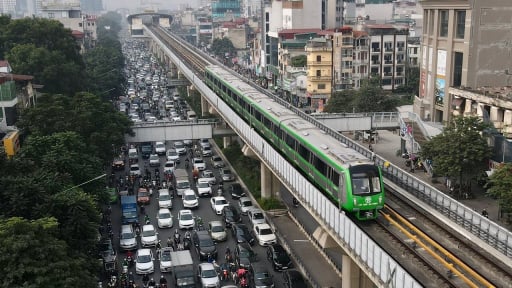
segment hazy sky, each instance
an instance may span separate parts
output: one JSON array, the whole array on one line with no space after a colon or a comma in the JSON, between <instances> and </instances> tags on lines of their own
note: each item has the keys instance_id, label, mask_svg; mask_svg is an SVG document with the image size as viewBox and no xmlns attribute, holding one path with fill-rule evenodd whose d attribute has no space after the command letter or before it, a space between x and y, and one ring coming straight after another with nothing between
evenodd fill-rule
<instances>
[{"instance_id":1,"label":"hazy sky","mask_svg":"<svg viewBox=\"0 0 512 288\"><path fill-rule=\"evenodd\" d=\"M143 8L153 8L164 9L177 10L182 3L191 7L197 7L199 0L137 0L103 0L104 7L108 10L114 10L118 8L127 8L131 10L143 10Z\"/></svg>"}]
</instances>

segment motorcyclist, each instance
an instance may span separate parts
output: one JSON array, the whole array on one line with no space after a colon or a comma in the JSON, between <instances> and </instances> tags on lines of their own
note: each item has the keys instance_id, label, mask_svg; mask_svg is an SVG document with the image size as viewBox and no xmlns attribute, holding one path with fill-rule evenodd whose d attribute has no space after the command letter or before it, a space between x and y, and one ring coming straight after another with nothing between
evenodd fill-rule
<instances>
[{"instance_id":1,"label":"motorcyclist","mask_svg":"<svg viewBox=\"0 0 512 288\"><path fill-rule=\"evenodd\" d=\"M150 287L155 287L156 286L156 282L152 277L150 281L149 281L147 286Z\"/></svg>"},{"instance_id":2,"label":"motorcyclist","mask_svg":"<svg viewBox=\"0 0 512 288\"><path fill-rule=\"evenodd\" d=\"M174 241L177 248L178 244L181 242L181 235L179 233L178 229L176 229L174 235Z\"/></svg>"},{"instance_id":3,"label":"motorcyclist","mask_svg":"<svg viewBox=\"0 0 512 288\"><path fill-rule=\"evenodd\" d=\"M488 218L488 213L486 209L485 208L481 211L483 212L481 213L483 217Z\"/></svg>"},{"instance_id":4,"label":"motorcyclist","mask_svg":"<svg viewBox=\"0 0 512 288\"><path fill-rule=\"evenodd\" d=\"M293 199L293 204L296 208L297 207L299 206L299 202L294 196Z\"/></svg>"},{"instance_id":5,"label":"motorcyclist","mask_svg":"<svg viewBox=\"0 0 512 288\"><path fill-rule=\"evenodd\" d=\"M158 240L158 241L155 248L156 248L156 251L157 257L159 260L159 257L160 251L162 247L161 246L161 240Z\"/></svg>"},{"instance_id":6,"label":"motorcyclist","mask_svg":"<svg viewBox=\"0 0 512 288\"><path fill-rule=\"evenodd\" d=\"M167 242L167 247L172 247L174 251L174 243L171 237L168 237Z\"/></svg>"},{"instance_id":7,"label":"motorcyclist","mask_svg":"<svg viewBox=\"0 0 512 288\"><path fill-rule=\"evenodd\" d=\"M146 214L145 216L145 220L143 221L147 224L150 224L150 220L149 215Z\"/></svg>"},{"instance_id":8,"label":"motorcyclist","mask_svg":"<svg viewBox=\"0 0 512 288\"><path fill-rule=\"evenodd\" d=\"M163 276L165 275L161 275L161 279L160 277L159 283L161 287L165 285L165 286L167 285L167 281L165 277Z\"/></svg>"},{"instance_id":9,"label":"motorcyclist","mask_svg":"<svg viewBox=\"0 0 512 288\"><path fill-rule=\"evenodd\" d=\"M185 160L185 168L187 168L188 170L189 166L189 160L187 157Z\"/></svg>"},{"instance_id":10,"label":"motorcyclist","mask_svg":"<svg viewBox=\"0 0 512 288\"><path fill-rule=\"evenodd\" d=\"M150 279L149 280L149 276L148 274L144 274L142 278L142 281L145 286L147 286L148 283Z\"/></svg>"},{"instance_id":11,"label":"motorcyclist","mask_svg":"<svg viewBox=\"0 0 512 288\"><path fill-rule=\"evenodd\" d=\"M239 268L237 271L237 275L238 279L243 279L241 278L245 277L246 273L247 272L245 268Z\"/></svg>"}]
</instances>

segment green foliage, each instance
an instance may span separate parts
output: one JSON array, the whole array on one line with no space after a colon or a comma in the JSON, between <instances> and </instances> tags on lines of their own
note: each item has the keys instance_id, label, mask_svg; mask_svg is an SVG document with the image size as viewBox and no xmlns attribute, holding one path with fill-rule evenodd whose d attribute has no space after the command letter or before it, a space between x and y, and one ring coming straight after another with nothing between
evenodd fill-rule
<instances>
[{"instance_id":1,"label":"green foliage","mask_svg":"<svg viewBox=\"0 0 512 288\"><path fill-rule=\"evenodd\" d=\"M261 198L257 199L258 202L262 209L264 210L283 209L287 207L278 199L276 198L271 197L273 198Z\"/></svg>"},{"instance_id":2,"label":"green foliage","mask_svg":"<svg viewBox=\"0 0 512 288\"><path fill-rule=\"evenodd\" d=\"M305 55L299 55L291 58L291 63L292 67L306 67L307 65L307 56Z\"/></svg>"},{"instance_id":3,"label":"green foliage","mask_svg":"<svg viewBox=\"0 0 512 288\"><path fill-rule=\"evenodd\" d=\"M212 44L211 49L215 55L221 57L225 57L226 55L230 55L232 56L236 54L236 51L234 46L230 39L226 38L217 38L215 39L214 39Z\"/></svg>"},{"instance_id":4,"label":"green foliage","mask_svg":"<svg viewBox=\"0 0 512 288\"><path fill-rule=\"evenodd\" d=\"M436 174L446 176L464 186L469 187L468 183L475 177L483 173L487 168L487 161L492 154L491 150L487 143L486 139L482 134L489 126L477 117L469 117L457 116L450 121L441 134L434 137L429 141L423 144L421 154L422 158L433 160L434 171Z\"/></svg>"},{"instance_id":5,"label":"green foliage","mask_svg":"<svg viewBox=\"0 0 512 288\"><path fill-rule=\"evenodd\" d=\"M88 271L90 263L81 258L75 257L69 254L69 248L66 243L58 238L58 222L53 218L43 218L31 221L20 218L11 218L7 219L0 219L0 272L2 276L0 287L25 287L29 288L46 287L50 288L65 287L74 287L79 282L81 287L96 287L95 276Z\"/></svg>"},{"instance_id":6,"label":"green foliage","mask_svg":"<svg viewBox=\"0 0 512 288\"><path fill-rule=\"evenodd\" d=\"M21 119L16 125L30 134L41 135L49 135L63 131L73 131L78 133L82 138L89 151L95 151L96 155L105 163L109 163L112 161L113 147L119 147L124 144L124 137L126 133L133 133L131 129L131 122L125 115L118 112L114 108L110 103L101 101L100 97L91 94L82 92L77 94L71 98L61 95L46 95L38 99L38 103L35 107L24 110Z\"/></svg>"},{"instance_id":7,"label":"green foliage","mask_svg":"<svg viewBox=\"0 0 512 288\"><path fill-rule=\"evenodd\" d=\"M258 160L247 157L242 154L241 148L238 142L233 142L228 148L223 149L223 153L231 164L233 168L237 173L243 181L249 190L252 195L256 198L260 197L261 190L260 167L260 163Z\"/></svg>"},{"instance_id":8,"label":"green foliage","mask_svg":"<svg viewBox=\"0 0 512 288\"><path fill-rule=\"evenodd\" d=\"M512 163L505 163L496 169L493 174L489 178L489 183L488 181L490 187L487 191L488 194L493 197L498 199L501 210L508 213L512 213L512 189L511 191L512 183Z\"/></svg>"},{"instance_id":9,"label":"green foliage","mask_svg":"<svg viewBox=\"0 0 512 288\"><path fill-rule=\"evenodd\" d=\"M380 79L377 76L363 81L359 90L348 90L337 92L333 95L327 104L324 109L325 112L334 113L369 112L377 112L394 111L399 102L398 98L389 95L381 88Z\"/></svg>"},{"instance_id":10,"label":"green foliage","mask_svg":"<svg viewBox=\"0 0 512 288\"><path fill-rule=\"evenodd\" d=\"M44 85L42 91L52 93L62 93L71 94L82 89L83 85L83 75L82 71L84 66L79 47L71 34L71 30L67 29L59 22L54 20L39 18L27 18L12 20L8 20L4 17L0 23L0 59L5 58L9 61L15 73L21 74L34 75L36 83Z\"/></svg>"},{"instance_id":11,"label":"green foliage","mask_svg":"<svg viewBox=\"0 0 512 288\"><path fill-rule=\"evenodd\" d=\"M123 21L122 17L119 13L111 11L108 12L97 19L97 30L98 36L99 36L106 33L111 33L115 35L117 35L121 30L121 21Z\"/></svg>"},{"instance_id":12,"label":"green foliage","mask_svg":"<svg viewBox=\"0 0 512 288\"><path fill-rule=\"evenodd\" d=\"M416 96L419 95L420 70L419 67L412 66L408 65L406 65L405 70L405 85L400 86L393 92L400 93L405 93L412 96Z\"/></svg>"}]
</instances>

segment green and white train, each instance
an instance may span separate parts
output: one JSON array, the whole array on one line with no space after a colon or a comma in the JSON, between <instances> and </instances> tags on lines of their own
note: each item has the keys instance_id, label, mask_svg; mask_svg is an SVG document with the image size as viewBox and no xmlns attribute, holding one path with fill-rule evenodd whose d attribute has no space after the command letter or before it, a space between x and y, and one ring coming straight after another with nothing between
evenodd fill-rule
<instances>
[{"instance_id":1,"label":"green and white train","mask_svg":"<svg viewBox=\"0 0 512 288\"><path fill-rule=\"evenodd\" d=\"M236 112L242 118L286 158L326 196L342 209L354 214L357 219L362 220L375 219L378 215L378 210L383 208L385 199L381 169L366 157L336 140L314 125L275 101L272 97L266 95L222 67L211 65L205 69L205 83Z\"/></svg>"}]
</instances>

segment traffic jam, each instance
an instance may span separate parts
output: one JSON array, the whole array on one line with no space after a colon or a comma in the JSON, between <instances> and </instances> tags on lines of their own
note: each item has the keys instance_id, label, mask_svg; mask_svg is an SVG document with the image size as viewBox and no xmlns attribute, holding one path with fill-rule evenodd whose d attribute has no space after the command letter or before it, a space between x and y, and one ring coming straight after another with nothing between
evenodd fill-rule
<instances>
[{"instance_id":1,"label":"traffic jam","mask_svg":"<svg viewBox=\"0 0 512 288\"><path fill-rule=\"evenodd\" d=\"M156 138L154 142L128 143L121 149L112 164L109 182L110 203L106 207L100 232L102 236L99 242L102 266L102 287L230 287L298 287L310 287L300 272L296 270L288 253L279 243L271 225L267 221L266 214L251 199L236 173L211 139L184 139L177 141L166 141ZM185 120L193 114L185 99L175 88L167 85L167 71L161 67L157 59L149 53L145 41L129 40L122 45L126 60L127 93L116 104L120 112L126 114L133 122L178 121Z\"/></svg>"}]
</instances>

